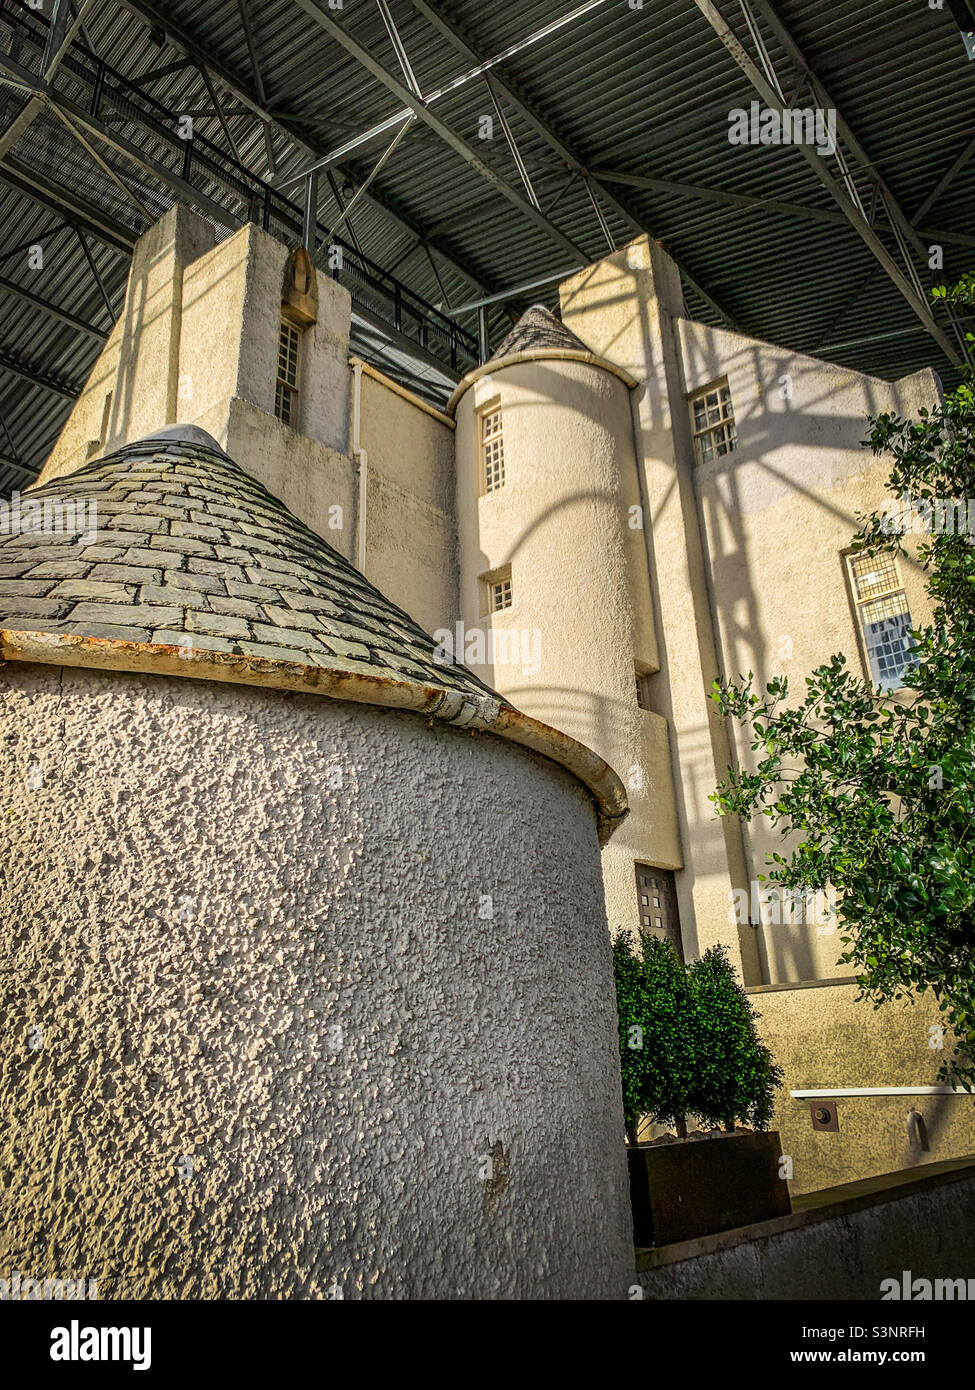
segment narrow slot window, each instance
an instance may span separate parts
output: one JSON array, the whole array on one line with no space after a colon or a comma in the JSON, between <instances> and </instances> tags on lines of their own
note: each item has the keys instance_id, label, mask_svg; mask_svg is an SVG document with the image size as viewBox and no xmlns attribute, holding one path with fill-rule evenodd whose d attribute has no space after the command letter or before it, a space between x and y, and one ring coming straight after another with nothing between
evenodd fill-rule
<instances>
[{"instance_id":1,"label":"narrow slot window","mask_svg":"<svg viewBox=\"0 0 975 1390\"><path fill-rule=\"evenodd\" d=\"M300 333L298 329L285 319L281 321L279 337L275 399L275 415L286 425L295 428L297 423L298 409Z\"/></svg>"},{"instance_id":2,"label":"narrow slot window","mask_svg":"<svg viewBox=\"0 0 975 1390\"><path fill-rule=\"evenodd\" d=\"M502 413L499 407L484 412L480 417L481 427L481 451L483 492L489 493L504 487L505 474Z\"/></svg>"}]
</instances>

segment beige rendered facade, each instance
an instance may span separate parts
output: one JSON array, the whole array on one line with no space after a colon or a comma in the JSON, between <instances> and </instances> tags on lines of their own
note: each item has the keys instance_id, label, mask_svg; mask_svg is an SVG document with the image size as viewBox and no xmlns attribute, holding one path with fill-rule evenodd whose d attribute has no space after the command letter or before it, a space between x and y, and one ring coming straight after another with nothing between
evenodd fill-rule
<instances>
[{"instance_id":1,"label":"beige rendered facade","mask_svg":"<svg viewBox=\"0 0 975 1390\"><path fill-rule=\"evenodd\" d=\"M348 355L351 302L344 288L319 274L313 323L292 313L294 256L252 225L218 244L208 224L176 207L137 245L124 312L41 476L44 483L168 423L195 423L479 677L527 714L566 733L605 759L626 786L630 812L602 851L609 928L661 927L692 957L716 942L726 942L761 1012L763 1033L787 1073L776 1119L797 1192L975 1151L975 1110L969 1097L932 1093L940 1060L928 1005L880 1010L857 1003L828 923L782 921L754 896L770 841L762 829L716 818L710 796L731 762L748 763L748 744L720 718L708 694L716 676L802 676L837 650L870 673L866 631L846 559L858 514L880 503L886 467L863 447L868 416L889 409L906 416L938 396L932 371L891 383L686 319L677 269L659 245L643 236L561 285L561 323L534 310L488 362L465 378L442 413ZM290 425L283 422L279 392L282 321L295 325L300 341ZM870 1092L839 1098L839 1132L814 1131L805 1090ZM720 453L694 402L719 395L720 429L733 418L736 445ZM925 618L922 576L907 564L895 579L914 620Z\"/></svg>"}]
</instances>

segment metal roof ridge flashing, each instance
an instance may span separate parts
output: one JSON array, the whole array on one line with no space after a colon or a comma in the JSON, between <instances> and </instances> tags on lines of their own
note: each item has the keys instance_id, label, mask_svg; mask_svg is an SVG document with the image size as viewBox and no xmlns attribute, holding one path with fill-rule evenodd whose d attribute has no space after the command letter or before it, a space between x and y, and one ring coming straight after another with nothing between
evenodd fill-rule
<instances>
[{"instance_id":1,"label":"metal roof ridge flashing","mask_svg":"<svg viewBox=\"0 0 975 1390\"><path fill-rule=\"evenodd\" d=\"M120 448L127 449L146 444L165 443L190 444L211 449L229 460L229 456L219 443L208 431L197 425L188 422L168 425L123 444Z\"/></svg>"}]
</instances>

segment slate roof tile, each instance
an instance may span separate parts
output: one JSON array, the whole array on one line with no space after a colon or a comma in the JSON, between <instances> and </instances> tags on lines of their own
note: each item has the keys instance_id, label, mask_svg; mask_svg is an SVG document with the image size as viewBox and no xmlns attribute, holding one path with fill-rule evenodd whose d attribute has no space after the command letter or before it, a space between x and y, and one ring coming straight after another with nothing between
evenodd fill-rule
<instances>
[{"instance_id":1,"label":"slate roof tile","mask_svg":"<svg viewBox=\"0 0 975 1390\"><path fill-rule=\"evenodd\" d=\"M96 535L0 533L0 628L82 635L235 654L423 684L477 699L497 695L465 667L435 659L436 643L408 615L373 587L342 555L293 516L285 506L215 446L195 440L151 438L130 445L25 494L32 500L82 499L101 513Z\"/></svg>"},{"instance_id":2,"label":"slate roof tile","mask_svg":"<svg viewBox=\"0 0 975 1390\"><path fill-rule=\"evenodd\" d=\"M586 345L573 333L545 306L536 303L528 309L494 352L489 360L498 360L522 352L546 349L551 350L562 350L587 351Z\"/></svg>"}]
</instances>

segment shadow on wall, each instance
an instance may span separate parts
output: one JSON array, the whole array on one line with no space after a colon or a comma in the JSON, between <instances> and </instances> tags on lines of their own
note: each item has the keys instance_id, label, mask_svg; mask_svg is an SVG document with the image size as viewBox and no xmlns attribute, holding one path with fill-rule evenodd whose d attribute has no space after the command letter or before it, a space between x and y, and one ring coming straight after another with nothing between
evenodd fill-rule
<instances>
[{"instance_id":1,"label":"shadow on wall","mask_svg":"<svg viewBox=\"0 0 975 1390\"><path fill-rule=\"evenodd\" d=\"M160 263L172 258L172 245L167 245L147 264L142 275L130 279L121 324L118 365L107 424L101 443L106 448L116 448L135 437L178 420L182 423L202 423L208 410L223 396L228 400L235 394L236 381L229 376L192 380L184 390L180 374L181 323L184 313L197 309L210 297L224 308L223 285L240 270L237 264L229 265L216 279L208 280L187 304L182 302L182 284L167 283L157 289L158 306L153 310L148 294L149 282ZM147 391L146 360L156 373L156 403L152 418L140 418L138 393ZM169 318L171 322L166 356L160 351L161 343L147 349L145 340ZM202 386L218 385L219 390L212 398L200 392Z\"/></svg>"},{"instance_id":2,"label":"shadow on wall","mask_svg":"<svg viewBox=\"0 0 975 1390\"><path fill-rule=\"evenodd\" d=\"M661 489L645 535L661 671L651 682L653 707L675 727L671 673L686 651L683 633L675 651L660 618L654 530L675 506L691 549L699 532L706 593L695 598L699 657L705 672L709 667L707 627L713 628L715 674L733 678L751 669L760 684L790 668L782 653L773 602L786 599L808 650L791 664L791 674L799 678L841 649L856 672L861 670L858 636L841 557L857 528L859 513L883 501L883 468L864 446L870 415L894 408L908 414L919 395L918 383L889 383L720 330L703 329L707 345L689 335L684 370L695 388L725 377L731 382L739 440L739 450L705 469L692 462L689 408L680 422L670 420L670 403L654 375L641 387L640 426L649 443L659 431L671 437L677 456L671 480ZM675 788L687 837L685 876L727 860L727 825L712 814L706 797L725 771L711 726L685 717L681 719L680 759ZM762 943L764 977L770 981L810 979L838 970L839 940L784 925ZM600 309L621 316L598 351L631 367L636 341L650 363L660 365L661 346L650 338L649 319L638 311L633 290L636 271L620 268L618 288L600 286ZM583 486L512 537L504 562L513 563L534 532L568 508L613 503ZM763 869L766 845L754 834L744 837L750 879ZM585 712L604 731L620 710L608 701ZM687 382L668 381L675 414L689 393ZM775 507L776 523L763 534L756 515ZM792 394L780 392L788 375ZM566 701L561 689L550 698Z\"/></svg>"},{"instance_id":3,"label":"shadow on wall","mask_svg":"<svg viewBox=\"0 0 975 1390\"><path fill-rule=\"evenodd\" d=\"M916 405L919 383L887 383L722 332L708 330L708 344L688 332L688 376L698 387L727 377L731 390L739 443L736 451L705 465L693 464L720 670L732 680L752 671L761 686L777 674L791 676L794 688L816 666L841 650L854 673L864 675L855 613L842 558L859 525L859 516L883 502L887 465L865 448L870 416L893 409L907 415ZM837 935L784 924L765 927L759 937L768 980L808 980L845 969L837 963L841 947ZM752 882L764 869L766 852L783 849L783 841L763 824L747 828L744 842ZM915 587L914 613L922 575L913 559L901 562L907 588ZM736 756L750 767L754 762L745 738L736 738Z\"/></svg>"}]
</instances>

